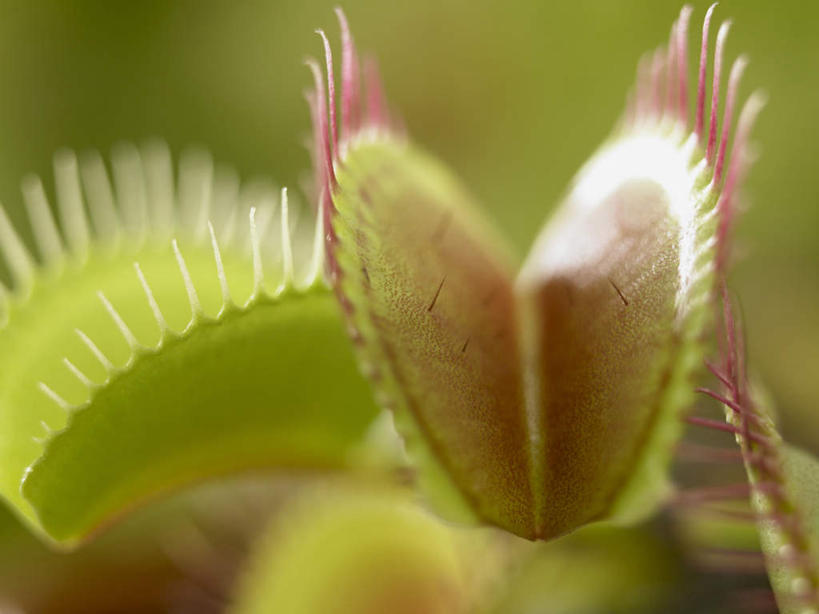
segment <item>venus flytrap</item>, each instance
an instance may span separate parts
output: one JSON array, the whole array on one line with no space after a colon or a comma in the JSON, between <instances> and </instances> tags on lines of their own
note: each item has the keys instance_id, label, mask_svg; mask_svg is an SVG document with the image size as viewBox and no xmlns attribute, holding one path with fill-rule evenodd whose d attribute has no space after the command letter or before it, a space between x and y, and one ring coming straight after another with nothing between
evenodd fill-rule
<instances>
[{"instance_id":1,"label":"venus flytrap","mask_svg":"<svg viewBox=\"0 0 819 614\"><path fill-rule=\"evenodd\" d=\"M332 58L326 45L329 107L314 63L317 173L328 232L326 239L331 279L359 350L384 403L392 407L410 450L420 457L424 475L469 515L529 538L549 539L595 520L634 521L653 513L672 493L666 472L693 398L692 377L703 355L717 269L724 267L724 245L745 160L747 133L760 103L755 95L745 105L730 148L738 85L746 61L740 57L731 68L723 110L719 110L726 22L717 35L709 122L705 118L711 8L704 21L693 126L689 123L687 42L690 7L685 7L673 27L668 45L640 66L636 91L618 129L579 172L560 208L544 230L517 276L505 250L457 181L441 165L416 149L395 127L376 78L370 78L364 95L359 84L356 53L342 15L341 121L336 123Z\"/></svg>"},{"instance_id":2,"label":"venus flytrap","mask_svg":"<svg viewBox=\"0 0 819 614\"><path fill-rule=\"evenodd\" d=\"M56 162L60 223L54 222L41 185L28 181L25 190L40 261L35 260L0 208L0 247L14 279L10 290L0 287L0 491L36 529L62 544L75 543L145 499L200 479L244 469L275 466L290 469L347 466L377 412L351 358L342 319L380 406L390 409L429 497L445 515L495 526L528 539L549 540L593 522L635 523L649 516L674 497L667 469L687 421L738 435L775 588L783 612L805 614L816 611L816 498L799 485L815 483L815 463L781 444L771 422L751 404L731 340L723 367L713 371L727 389L714 395L729 408L727 424L686 416L694 397L694 382L715 329L713 313L730 258L730 236L748 156L748 136L763 99L755 93L740 107L737 96L745 58L724 71L723 56L729 25L722 23L710 56L712 6L704 18L692 116L688 80L688 25L692 9L684 7L666 46L641 61L635 89L618 128L580 170L520 269L458 180L410 141L388 105L372 62L361 65L343 13L339 10L342 46L338 97L331 45L321 30L326 68L309 59L315 87L307 96L313 120L317 223L312 233L291 235L286 194L281 197L281 220L270 230L273 206L238 206L236 181L212 181L200 158L174 188L167 152L124 149L114 166L115 198L99 158L79 167L69 154Z\"/></svg>"}]
</instances>

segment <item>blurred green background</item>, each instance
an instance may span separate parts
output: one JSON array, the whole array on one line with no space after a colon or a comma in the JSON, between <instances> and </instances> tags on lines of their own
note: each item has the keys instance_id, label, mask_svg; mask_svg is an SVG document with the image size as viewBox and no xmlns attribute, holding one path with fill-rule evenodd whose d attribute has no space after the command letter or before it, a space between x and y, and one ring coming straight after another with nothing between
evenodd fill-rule
<instances>
[{"instance_id":1,"label":"blurred green background","mask_svg":"<svg viewBox=\"0 0 819 614\"><path fill-rule=\"evenodd\" d=\"M314 29L322 26L338 40L331 1L286 0L79 2L0 2L0 197L17 221L23 220L18 185L25 173L36 172L49 180L52 153L60 147L110 149L115 142L161 136L177 151L191 143L208 146L218 161L233 163L243 176L266 174L285 184L297 185L308 169L308 156L301 145L310 128L302 93L309 81L302 57L321 51ZM454 166L522 254L578 167L610 131L619 115L640 54L661 44L682 4L676 0L576 0L572 2L419 0L411 3L351 0L343 3L360 47L377 53L392 103L404 116L414 139ZM819 124L815 118L819 103L819 4L798 1L728 0L717 9L716 18L735 18L728 46L729 58L744 50L752 60L742 89L763 88L770 98L755 134L761 155L745 186L749 211L742 221L734 285L745 311L752 365L760 372L782 409L790 438L819 448L819 311L819 171ZM695 31L708 4L695 1Z\"/></svg>"}]
</instances>

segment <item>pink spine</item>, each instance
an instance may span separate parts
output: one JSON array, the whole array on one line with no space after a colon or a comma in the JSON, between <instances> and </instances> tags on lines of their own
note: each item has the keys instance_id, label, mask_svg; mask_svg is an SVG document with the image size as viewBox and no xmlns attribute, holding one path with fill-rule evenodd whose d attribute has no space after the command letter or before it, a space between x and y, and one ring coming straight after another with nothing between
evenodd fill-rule
<instances>
[{"instance_id":1,"label":"pink spine","mask_svg":"<svg viewBox=\"0 0 819 614\"><path fill-rule=\"evenodd\" d=\"M687 60L688 52L688 30L692 8L690 5L685 5L682 10L679 18L677 36L678 99L678 108L680 119L685 127L688 125L688 64Z\"/></svg>"},{"instance_id":2,"label":"pink spine","mask_svg":"<svg viewBox=\"0 0 819 614\"><path fill-rule=\"evenodd\" d=\"M725 41L731 24L730 20L724 22L719 29L716 42L713 78L708 142L706 154L706 158L709 164L713 164L716 144L717 126L717 120L721 74L722 60Z\"/></svg>"},{"instance_id":3,"label":"pink spine","mask_svg":"<svg viewBox=\"0 0 819 614\"><path fill-rule=\"evenodd\" d=\"M309 59L305 62L310 69L314 79L315 95L317 114L317 121L316 126L319 136L318 140L320 151L323 161L324 172L323 174L327 185L335 187L336 183L333 167L333 160L328 137L327 112L325 95L321 70L317 62L313 59Z\"/></svg>"},{"instance_id":4,"label":"pink spine","mask_svg":"<svg viewBox=\"0 0 819 614\"><path fill-rule=\"evenodd\" d=\"M725 156L727 149L727 144L730 134L731 123L735 104L736 96L742 74L747 64L746 59L742 56L734 62L730 75L721 132L719 151L716 163L714 181L718 184L722 179L725 162Z\"/></svg>"},{"instance_id":5,"label":"pink spine","mask_svg":"<svg viewBox=\"0 0 819 614\"><path fill-rule=\"evenodd\" d=\"M664 52L659 48L653 55L651 70L652 103L653 111L657 117L661 117L662 113L662 91L664 59Z\"/></svg>"},{"instance_id":6,"label":"pink spine","mask_svg":"<svg viewBox=\"0 0 819 614\"><path fill-rule=\"evenodd\" d=\"M330 44L323 30L320 29L315 31L321 38L323 42L327 75L328 102L329 106L330 138L333 153L338 151L338 135L336 115L336 106L335 83L332 52Z\"/></svg>"},{"instance_id":7,"label":"pink spine","mask_svg":"<svg viewBox=\"0 0 819 614\"><path fill-rule=\"evenodd\" d=\"M358 105L359 88L358 77L357 56L347 20L343 11L338 6L335 10L341 31L342 53L341 111L341 139L348 139L357 126L353 115Z\"/></svg>"},{"instance_id":8,"label":"pink spine","mask_svg":"<svg viewBox=\"0 0 819 614\"><path fill-rule=\"evenodd\" d=\"M698 72L696 114L695 123L695 132L698 142L702 143L704 118L706 73L708 52L708 41L711 18L717 3L711 5L706 13L703 24Z\"/></svg>"},{"instance_id":9,"label":"pink spine","mask_svg":"<svg viewBox=\"0 0 819 614\"><path fill-rule=\"evenodd\" d=\"M675 93L677 83L674 77L676 64L676 53L677 49L676 42L676 35L678 24L676 20L672 26L668 45L666 51L665 91L664 102L664 113L672 112L675 105L676 91Z\"/></svg>"}]
</instances>

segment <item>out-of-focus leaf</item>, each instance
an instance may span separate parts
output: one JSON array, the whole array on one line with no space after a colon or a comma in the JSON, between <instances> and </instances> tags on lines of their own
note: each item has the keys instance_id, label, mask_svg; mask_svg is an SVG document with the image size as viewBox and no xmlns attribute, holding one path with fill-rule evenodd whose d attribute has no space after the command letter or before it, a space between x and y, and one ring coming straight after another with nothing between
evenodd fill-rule
<instances>
[{"instance_id":1,"label":"out-of-focus leaf","mask_svg":"<svg viewBox=\"0 0 819 614\"><path fill-rule=\"evenodd\" d=\"M458 556L455 539L450 529L432 516L409 503L403 495L343 492L308 496L295 502L275 521L266 536L261 539L239 584L232 614L264 614L278 612L293 614L381 614L385 612L396 614L456 614L464 611L470 597L465 592L463 568Z\"/></svg>"}]
</instances>

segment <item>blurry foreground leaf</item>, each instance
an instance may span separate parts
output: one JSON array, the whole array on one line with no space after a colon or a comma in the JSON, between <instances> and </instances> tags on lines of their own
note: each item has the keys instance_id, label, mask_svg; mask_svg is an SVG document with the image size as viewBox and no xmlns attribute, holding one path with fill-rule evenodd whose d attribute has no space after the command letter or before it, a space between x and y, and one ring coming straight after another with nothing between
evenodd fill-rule
<instances>
[{"instance_id":1,"label":"blurry foreground leaf","mask_svg":"<svg viewBox=\"0 0 819 614\"><path fill-rule=\"evenodd\" d=\"M408 502L404 496L387 493L324 493L299 499L275 521L268 534L259 542L237 590L236 603L230 610L233 614L265 614L277 612L292 614L420 614L454 614L465 612L469 596L465 593L464 576L453 533L437 519Z\"/></svg>"}]
</instances>

